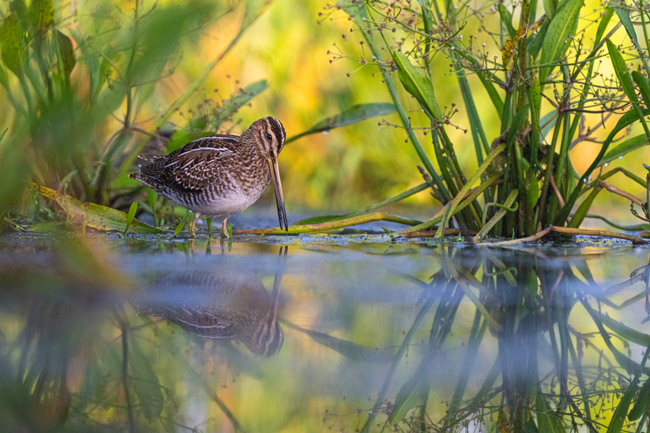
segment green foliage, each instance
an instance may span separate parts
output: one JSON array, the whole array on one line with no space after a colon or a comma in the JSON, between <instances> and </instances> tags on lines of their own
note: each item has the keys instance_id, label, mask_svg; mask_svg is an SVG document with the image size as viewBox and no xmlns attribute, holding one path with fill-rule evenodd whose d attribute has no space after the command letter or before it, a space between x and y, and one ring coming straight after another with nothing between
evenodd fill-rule
<instances>
[{"instance_id":1,"label":"green foliage","mask_svg":"<svg viewBox=\"0 0 650 433\"><path fill-rule=\"evenodd\" d=\"M287 139L286 144L304 136L320 132L325 132L337 128L353 124L372 117L387 115L395 112L395 107L389 103L368 103L354 106L332 117L325 118L306 130L298 134Z\"/></svg>"},{"instance_id":2,"label":"green foliage","mask_svg":"<svg viewBox=\"0 0 650 433\"><path fill-rule=\"evenodd\" d=\"M645 22L647 11L636 6L606 6L597 29L582 25L583 0L544 1L545 16L537 16L536 3L526 2L516 5L500 4L489 13L498 16L498 26L493 26L486 15L466 6L446 2L443 10L435 3L420 1L407 20L406 15L397 12L394 5L340 0L337 5L349 15L373 54L373 64L380 70L404 128L426 170L425 178L433 195L444 205L443 212L415 230L438 225L439 237L454 218L463 235L529 236L551 225L577 227L588 213L597 193L593 193L579 203L586 185L597 188L601 179L590 178L595 169L650 142L650 130L646 125L650 95L648 81L647 50L640 48L630 14ZM436 97L439 74L433 66L441 64L430 59L443 56L450 61L450 73L456 76L474 143L474 151L482 176L467 176L456 156L457 141L453 143L448 132L455 111L447 112L439 107L450 104ZM486 122L487 115L478 111L467 78L472 76L477 77L497 110L501 125L499 135L489 140L486 133L495 129ZM643 72L631 70L611 38L616 29L604 36L614 12L632 40L632 52L643 66ZM568 151L585 139L603 144L587 169L579 175L574 168ZM476 36L464 30L478 25L501 41L501 60L475 48ZM614 84L593 71L604 44L616 74ZM592 133L583 134L586 124L591 132L599 127L606 112L621 115L605 140ZM622 129L636 123L643 127L645 134L626 140L608 153L609 147ZM407 95L412 97L426 117L406 115L409 98L396 90L391 80L395 72ZM420 143L422 135L414 134L414 128L425 129L430 135L438 169L434 167ZM505 153L484 166L486 157L501 143L505 146ZM487 175L496 176L492 184L485 186ZM579 204L577 218L571 219L571 212ZM471 192L481 188L484 195L471 196ZM383 52L392 60L382 60ZM624 44L628 57L631 50Z\"/></svg>"}]
</instances>

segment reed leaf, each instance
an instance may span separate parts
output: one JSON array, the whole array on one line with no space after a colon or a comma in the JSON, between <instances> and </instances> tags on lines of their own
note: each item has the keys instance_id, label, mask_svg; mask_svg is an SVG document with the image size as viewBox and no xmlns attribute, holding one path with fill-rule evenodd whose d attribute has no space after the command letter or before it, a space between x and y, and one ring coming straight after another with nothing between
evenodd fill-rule
<instances>
[{"instance_id":1,"label":"reed leaf","mask_svg":"<svg viewBox=\"0 0 650 433\"><path fill-rule=\"evenodd\" d=\"M494 159L506 149L506 144L501 144L492 150L491 152L484 161L472 175L459 192L449 204L448 212L446 214L443 218L437 232L436 237L441 238L448 220L455 212L458 205L468 192L472 185L477 182L490 165Z\"/></svg>"},{"instance_id":2,"label":"reed leaf","mask_svg":"<svg viewBox=\"0 0 650 433\"><path fill-rule=\"evenodd\" d=\"M127 214L118 210L93 203L84 203L70 196L62 194L56 191L46 187L37 185L32 183L30 189L57 203L67 217L68 221L74 224L84 224L88 227L104 231L116 231L123 232L127 223L128 218ZM160 233L160 230L134 219L129 227L133 233L150 234Z\"/></svg>"},{"instance_id":3,"label":"reed leaf","mask_svg":"<svg viewBox=\"0 0 650 433\"><path fill-rule=\"evenodd\" d=\"M642 148L650 144L650 140L648 136L643 134L625 140L607 152L601 160L599 161L598 166L602 166L620 158L635 150Z\"/></svg>"},{"instance_id":4,"label":"reed leaf","mask_svg":"<svg viewBox=\"0 0 650 433\"><path fill-rule=\"evenodd\" d=\"M397 112L393 103L369 103L367 104L358 104L336 115L324 119L314 125L310 128L302 132L287 139L285 145L307 135L314 134L320 132L325 132L337 128L349 125L374 117L387 115Z\"/></svg>"},{"instance_id":5,"label":"reed leaf","mask_svg":"<svg viewBox=\"0 0 650 433\"><path fill-rule=\"evenodd\" d=\"M550 74L569 47L568 38L574 36L576 31L578 22L578 16L584 0L564 0L558 8L556 13L551 20L542 45L541 54L540 82L544 84Z\"/></svg>"},{"instance_id":6,"label":"reed leaf","mask_svg":"<svg viewBox=\"0 0 650 433\"><path fill-rule=\"evenodd\" d=\"M433 119L438 121L442 120L442 113L436 100L433 86L431 81L422 70L415 68L407 57L402 52L395 52L392 56L393 60L399 69L398 76L405 90L414 97L429 116Z\"/></svg>"}]
</instances>

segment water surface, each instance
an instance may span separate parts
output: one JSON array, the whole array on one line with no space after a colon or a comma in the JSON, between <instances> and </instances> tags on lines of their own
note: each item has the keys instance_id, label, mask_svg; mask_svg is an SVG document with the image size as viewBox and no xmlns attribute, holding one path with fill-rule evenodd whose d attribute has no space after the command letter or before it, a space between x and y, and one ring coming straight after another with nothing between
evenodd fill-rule
<instances>
[{"instance_id":1,"label":"water surface","mask_svg":"<svg viewBox=\"0 0 650 433\"><path fill-rule=\"evenodd\" d=\"M79 237L75 235L51 237L17 234L4 236L0 242L0 388L0 414L5 431L261 432L374 431L603 431L622 417L613 413L627 399L636 419L625 418L622 428L634 430L639 421L646 421L643 385L649 382L643 354L650 341L647 322L650 250L628 244L581 240L576 243L492 249L424 241L394 242L378 236L239 238L231 242L162 238Z\"/></svg>"}]
</instances>

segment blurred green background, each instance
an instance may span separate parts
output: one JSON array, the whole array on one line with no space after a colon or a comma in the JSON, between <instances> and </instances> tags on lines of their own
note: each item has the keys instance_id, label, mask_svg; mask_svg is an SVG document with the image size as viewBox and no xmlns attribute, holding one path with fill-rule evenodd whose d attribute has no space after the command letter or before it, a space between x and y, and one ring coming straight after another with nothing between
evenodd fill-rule
<instances>
[{"instance_id":1,"label":"blurred green background","mask_svg":"<svg viewBox=\"0 0 650 433\"><path fill-rule=\"evenodd\" d=\"M9 16L28 17L19 37L3 24L0 110L5 113L0 120L0 133L6 132L0 143L2 188L0 207L26 215L35 197L24 194L26 181L35 180L81 199L125 209L135 197L143 198L144 190L125 176L133 169L136 155L150 147L153 133L198 128L201 133L226 131L238 134L256 119L270 114L281 119L290 137L358 103L391 102L376 66L363 63L372 56L347 16L330 2L277 0L272 2L258 0L184 3L171 1L65 2L39 0L26 3L14 0L0 5L4 23ZM392 196L423 182L416 166L421 163L394 115L380 116L324 134L309 135L288 145L281 156L281 169L289 211L354 210ZM436 95L446 114L461 106L448 130L464 172L471 173L477 165L458 87L443 53L436 57ZM476 76L468 77L489 141L499 134L499 120ZM244 106L224 117L219 105L258 80L268 80L268 87ZM601 193L594 206L631 220L626 199ZM599 144L584 142L571 151L576 171L584 170L597 151ZM472 24L462 32L475 35L489 57L501 55L497 41ZM414 212L429 215L440 206L426 191L408 199L404 204L423 206ZM641 150L609 166L625 165L640 175L647 151ZM8 68L15 50L24 54L18 75ZM642 188L623 178L616 185L642 197ZM415 100L407 108L415 123L424 117ZM417 131L426 151L432 156L429 136ZM583 18L580 25L593 26L599 16L595 14ZM178 145L193 134L179 135L173 144ZM206 124L198 121L203 113L214 119ZM43 11L53 10L53 20L41 17ZM46 33L43 44L34 41L39 32ZM73 49L74 59L65 55L65 49ZM153 151L164 152L170 148L154 147ZM273 207L269 190L265 201ZM210 71L208 66L224 55Z\"/></svg>"}]
</instances>

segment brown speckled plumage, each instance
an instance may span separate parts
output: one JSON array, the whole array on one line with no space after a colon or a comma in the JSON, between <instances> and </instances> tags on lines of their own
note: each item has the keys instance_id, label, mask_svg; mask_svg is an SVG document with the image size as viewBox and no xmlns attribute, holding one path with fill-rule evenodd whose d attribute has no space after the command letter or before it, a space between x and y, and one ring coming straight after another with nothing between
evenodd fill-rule
<instances>
[{"instance_id":1,"label":"brown speckled plumage","mask_svg":"<svg viewBox=\"0 0 650 433\"><path fill-rule=\"evenodd\" d=\"M201 270L191 270L166 276L157 282L154 292L159 301L150 300L138 306L142 313L162 317L179 326L189 332L204 338L236 340L245 344L253 353L267 357L275 355L283 345L283 333L277 319L277 312L279 296L279 283L274 285L272 293L269 293L259 279L253 275L242 274L226 267L218 267L209 271Z\"/></svg>"},{"instance_id":2,"label":"brown speckled plumage","mask_svg":"<svg viewBox=\"0 0 650 433\"><path fill-rule=\"evenodd\" d=\"M276 185L276 196L280 226L287 226L277 160L278 156L284 145L286 135L282 122L272 117L268 117L255 121L241 136L227 135L217 135L198 139L165 156L149 158L140 168L140 172L129 176L146 184L162 195L201 215L222 219L222 236L226 236L225 229L226 220L232 215L241 212L257 200L273 178ZM191 236L194 228L190 227Z\"/></svg>"}]
</instances>

